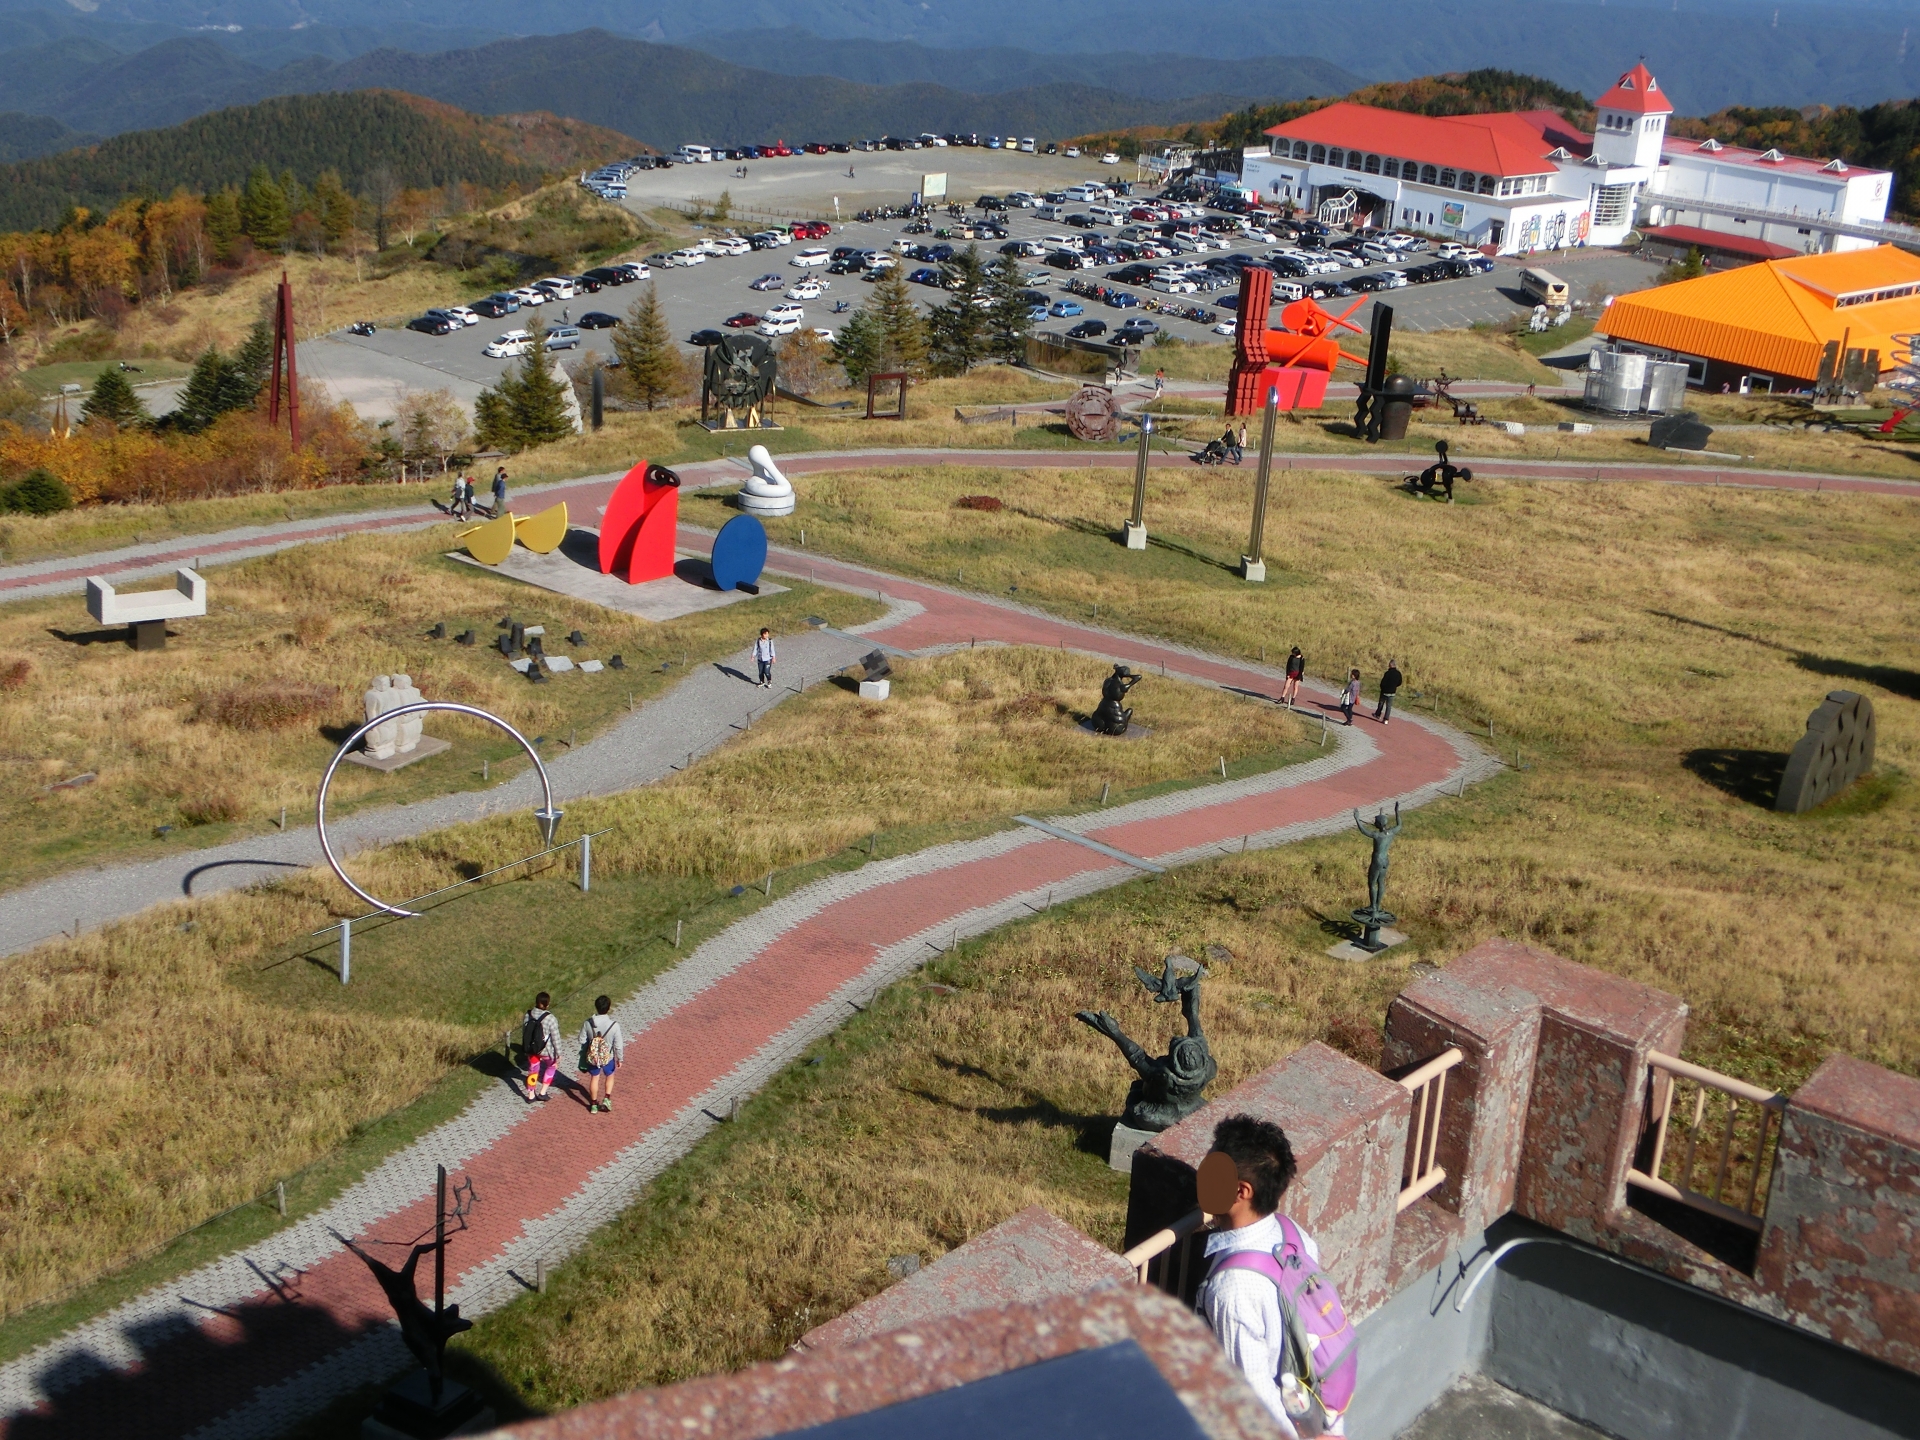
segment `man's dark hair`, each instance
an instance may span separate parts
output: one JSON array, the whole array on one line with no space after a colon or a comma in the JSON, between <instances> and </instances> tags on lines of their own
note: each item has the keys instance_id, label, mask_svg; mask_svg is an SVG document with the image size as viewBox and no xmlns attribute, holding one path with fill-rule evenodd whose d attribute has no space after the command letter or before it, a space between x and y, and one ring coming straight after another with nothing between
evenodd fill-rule
<instances>
[{"instance_id":1,"label":"man's dark hair","mask_svg":"<svg viewBox=\"0 0 1920 1440\"><path fill-rule=\"evenodd\" d=\"M535 1008L545 1009L550 1006L550 997L548 992L541 991L535 997Z\"/></svg>"},{"instance_id":2,"label":"man's dark hair","mask_svg":"<svg viewBox=\"0 0 1920 1440\"><path fill-rule=\"evenodd\" d=\"M1215 1128L1212 1148L1225 1154L1234 1162L1240 1179L1253 1187L1252 1206L1261 1215L1273 1214L1295 1176L1297 1167L1290 1143L1280 1126L1245 1115L1234 1115L1220 1122Z\"/></svg>"},{"instance_id":3,"label":"man's dark hair","mask_svg":"<svg viewBox=\"0 0 1920 1440\"><path fill-rule=\"evenodd\" d=\"M595 1002L596 1012L603 1015L609 1013L611 1006L610 996L600 995Z\"/></svg>"}]
</instances>

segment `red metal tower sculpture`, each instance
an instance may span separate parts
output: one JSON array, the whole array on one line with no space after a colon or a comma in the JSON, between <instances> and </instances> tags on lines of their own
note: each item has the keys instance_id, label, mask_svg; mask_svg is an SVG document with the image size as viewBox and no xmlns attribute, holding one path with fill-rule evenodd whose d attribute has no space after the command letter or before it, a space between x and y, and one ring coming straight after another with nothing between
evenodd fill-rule
<instances>
[{"instance_id":1,"label":"red metal tower sculpture","mask_svg":"<svg viewBox=\"0 0 1920 1440\"><path fill-rule=\"evenodd\" d=\"M279 424L281 404L282 359L284 353L287 407L292 447L297 450L301 443L295 333L290 282L285 271L277 289L274 317L274 347L269 405L269 421L273 426Z\"/></svg>"}]
</instances>

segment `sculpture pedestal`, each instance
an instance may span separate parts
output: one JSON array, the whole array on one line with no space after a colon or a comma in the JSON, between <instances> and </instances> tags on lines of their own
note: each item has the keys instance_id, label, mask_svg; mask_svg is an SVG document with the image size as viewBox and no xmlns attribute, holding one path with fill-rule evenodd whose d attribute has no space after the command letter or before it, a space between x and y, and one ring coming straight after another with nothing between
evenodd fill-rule
<instances>
[{"instance_id":1,"label":"sculpture pedestal","mask_svg":"<svg viewBox=\"0 0 1920 1440\"><path fill-rule=\"evenodd\" d=\"M1264 583L1266 576L1266 568L1264 560L1256 560L1243 555L1241 561L1241 566L1243 577L1246 581L1253 583Z\"/></svg>"},{"instance_id":2,"label":"sculpture pedestal","mask_svg":"<svg viewBox=\"0 0 1920 1440\"><path fill-rule=\"evenodd\" d=\"M131 648L137 651L151 651L164 649L166 639L166 622L162 620L147 620L133 622L129 627L129 641Z\"/></svg>"},{"instance_id":3,"label":"sculpture pedestal","mask_svg":"<svg viewBox=\"0 0 1920 1440\"><path fill-rule=\"evenodd\" d=\"M864 700L884 701L890 697L890 678L871 681L863 680L859 683L859 697Z\"/></svg>"},{"instance_id":4,"label":"sculpture pedestal","mask_svg":"<svg viewBox=\"0 0 1920 1440\"><path fill-rule=\"evenodd\" d=\"M1124 545L1130 550L1144 551L1147 547L1147 531L1144 523L1136 525L1131 520L1123 522Z\"/></svg>"},{"instance_id":5,"label":"sculpture pedestal","mask_svg":"<svg viewBox=\"0 0 1920 1440\"><path fill-rule=\"evenodd\" d=\"M1159 1132L1138 1129L1116 1120L1113 1129L1110 1143L1109 1162L1110 1168L1121 1173L1131 1173L1134 1153L1143 1145L1156 1137Z\"/></svg>"},{"instance_id":6,"label":"sculpture pedestal","mask_svg":"<svg viewBox=\"0 0 1920 1440\"><path fill-rule=\"evenodd\" d=\"M377 758L363 750L351 751L345 758L350 763L357 764L386 773L390 773L418 761L451 749L451 742L435 737L422 735L412 751L398 752L387 758Z\"/></svg>"},{"instance_id":7,"label":"sculpture pedestal","mask_svg":"<svg viewBox=\"0 0 1920 1440\"><path fill-rule=\"evenodd\" d=\"M1383 909L1363 907L1350 912L1355 923L1362 927L1362 934L1358 939L1345 941L1328 949L1326 953L1335 958L1354 960L1366 960L1394 945L1404 942L1408 937L1401 932L1390 928L1397 916Z\"/></svg>"},{"instance_id":8,"label":"sculpture pedestal","mask_svg":"<svg viewBox=\"0 0 1920 1440\"><path fill-rule=\"evenodd\" d=\"M423 1369L412 1372L384 1395L372 1415L361 1421L361 1440L446 1440L450 1437L480 1434L496 1428L495 1414L477 1393L456 1381L444 1380L438 1404L433 1399L428 1374Z\"/></svg>"}]
</instances>

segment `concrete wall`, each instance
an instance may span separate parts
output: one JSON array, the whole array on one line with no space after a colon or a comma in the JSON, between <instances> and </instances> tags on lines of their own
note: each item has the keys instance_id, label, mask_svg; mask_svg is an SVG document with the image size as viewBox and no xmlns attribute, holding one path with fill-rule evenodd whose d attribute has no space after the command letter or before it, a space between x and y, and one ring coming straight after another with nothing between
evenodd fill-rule
<instances>
[{"instance_id":1,"label":"concrete wall","mask_svg":"<svg viewBox=\"0 0 1920 1440\"><path fill-rule=\"evenodd\" d=\"M1424 1271L1405 1277L1397 1293L1356 1327L1360 1345L1359 1383L1346 1422L1347 1440L1392 1440L1460 1378L1482 1370L1490 1337L1491 1308L1479 1293L1463 1314L1453 1308L1469 1264L1485 1250L1484 1236L1476 1235L1449 1248L1442 1259Z\"/></svg>"}]
</instances>

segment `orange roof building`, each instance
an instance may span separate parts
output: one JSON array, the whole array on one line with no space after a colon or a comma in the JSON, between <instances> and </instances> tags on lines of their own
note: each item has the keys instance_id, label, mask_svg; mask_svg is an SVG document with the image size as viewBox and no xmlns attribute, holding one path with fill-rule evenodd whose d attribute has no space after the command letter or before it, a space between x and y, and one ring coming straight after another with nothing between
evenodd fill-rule
<instances>
[{"instance_id":1,"label":"orange roof building","mask_svg":"<svg viewBox=\"0 0 1920 1440\"><path fill-rule=\"evenodd\" d=\"M1898 337L1920 333L1920 257L1885 244L1870 249L1808 255L1759 263L1620 296L1606 309L1596 328L1622 347L1695 362L1695 378L1712 388L1749 379L1770 386L1780 383L1811 384L1818 378L1823 350L1832 341L1845 350L1878 350L1881 371L1894 368L1894 351L1907 349Z\"/></svg>"}]
</instances>

